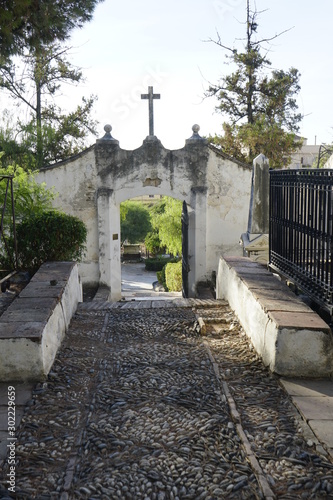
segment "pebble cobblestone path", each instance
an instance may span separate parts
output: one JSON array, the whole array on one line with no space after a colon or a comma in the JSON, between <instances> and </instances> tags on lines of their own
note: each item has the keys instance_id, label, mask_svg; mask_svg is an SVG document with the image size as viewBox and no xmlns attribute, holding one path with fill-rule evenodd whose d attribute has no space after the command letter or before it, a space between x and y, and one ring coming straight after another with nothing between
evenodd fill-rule
<instances>
[{"instance_id":1,"label":"pebble cobblestone path","mask_svg":"<svg viewBox=\"0 0 333 500\"><path fill-rule=\"evenodd\" d=\"M145 301L114 304L84 303L80 305L46 382L36 385L17 433L16 454L16 494L11 496L6 489L7 463L0 476L0 498L51 500L84 499L206 500L221 499L302 499L333 498L333 464L326 455L320 453L302 425L294 407L275 376L267 372L253 350L236 319L226 304L218 301ZM199 332L199 323L206 326L205 336Z\"/></svg>"}]
</instances>

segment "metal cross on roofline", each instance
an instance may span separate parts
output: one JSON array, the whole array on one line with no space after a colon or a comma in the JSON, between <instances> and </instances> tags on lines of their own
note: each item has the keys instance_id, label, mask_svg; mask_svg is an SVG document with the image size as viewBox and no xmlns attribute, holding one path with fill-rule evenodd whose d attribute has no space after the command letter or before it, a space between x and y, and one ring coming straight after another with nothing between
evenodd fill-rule
<instances>
[{"instance_id":1,"label":"metal cross on roofline","mask_svg":"<svg viewBox=\"0 0 333 500\"><path fill-rule=\"evenodd\" d=\"M148 94L141 94L141 99L148 99L149 101L149 136L154 136L154 123L153 104L153 100L156 99L160 99L160 94L154 94L153 91L153 86L148 86Z\"/></svg>"}]
</instances>

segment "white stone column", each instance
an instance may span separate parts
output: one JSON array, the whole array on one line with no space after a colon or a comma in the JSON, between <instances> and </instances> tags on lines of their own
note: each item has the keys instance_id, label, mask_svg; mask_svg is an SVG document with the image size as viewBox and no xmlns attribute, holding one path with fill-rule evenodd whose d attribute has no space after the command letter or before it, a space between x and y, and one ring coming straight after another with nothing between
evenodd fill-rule
<instances>
[{"instance_id":1,"label":"white stone column","mask_svg":"<svg viewBox=\"0 0 333 500\"><path fill-rule=\"evenodd\" d=\"M192 209L189 210L189 261L190 265L189 282L189 297L195 297L196 293L196 285L198 282L206 279L206 228L207 206L207 187L194 187L192 190L191 203Z\"/></svg>"},{"instance_id":2,"label":"white stone column","mask_svg":"<svg viewBox=\"0 0 333 500\"><path fill-rule=\"evenodd\" d=\"M112 189L104 188L99 188L98 193L98 222L99 244L99 257L100 285L108 287L110 291L109 301L117 301L121 299L121 272L120 249L120 207L116 203L114 199L114 193Z\"/></svg>"}]
</instances>

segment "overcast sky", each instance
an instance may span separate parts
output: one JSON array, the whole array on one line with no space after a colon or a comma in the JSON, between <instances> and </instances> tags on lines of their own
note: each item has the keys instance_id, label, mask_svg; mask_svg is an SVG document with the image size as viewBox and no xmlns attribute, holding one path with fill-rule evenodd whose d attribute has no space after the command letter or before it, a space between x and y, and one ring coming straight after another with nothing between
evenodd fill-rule
<instances>
[{"instance_id":1,"label":"overcast sky","mask_svg":"<svg viewBox=\"0 0 333 500\"><path fill-rule=\"evenodd\" d=\"M152 85L155 93L161 93L161 100L154 102L155 118L155 133L166 148L175 149L183 147L185 139L191 136L192 124L199 123L202 135L220 133L223 116L215 112L217 101L213 98L203 100L203 95L210 82L216 83L220 76L231 71L225 63L225 53L213 43L205 42L211 38L215 39L217 30L226 45L232 45L235 39L245 37L246 0L106 0L96 7L93 21L74 33L70 42L75 48L72 62L83 68L87 82L75 90L65 89L68 106L73 105L81 95L97 94L95 118L99 121L100 136L104 135L103 128L106 123L113 125L112 135L120 141L120 146L125 149L138 148L148 134L148 102L140 100L140 94L148 91L148 85ZM333 143L332 56L332 36L333 4L332 0L319 0L315 2L308 0L257 0L257 11L268 9L259 16L259 33L261 38L271 37L284 30L292 29L274 41L271 47L269 57L274 68L287 70L295 66L301 73L301 91L298 99L299 109L305 116L301 126L301 134L308 138L309 144L325 142Z\"/></svg>"}]
</instances>

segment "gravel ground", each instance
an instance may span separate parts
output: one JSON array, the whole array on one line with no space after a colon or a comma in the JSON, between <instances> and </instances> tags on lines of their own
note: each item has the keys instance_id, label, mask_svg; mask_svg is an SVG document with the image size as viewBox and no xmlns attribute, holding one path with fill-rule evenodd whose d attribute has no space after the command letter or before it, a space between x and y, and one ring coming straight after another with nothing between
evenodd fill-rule
<instances>
[{"instance_id":1,"label":"gravel ground","mask_svg":"<svg viewBox=\"0 0 333 500\"><path fill-rule=\"evenodd\" d=\"M13 499L147 499L260 499L265 498L300 499L333 498L333 464L316 451L315 444L304 435L293 405L275 377L267 372L252 349L235 318L227 306L199 309L168 307L158 308L78 309L46 383L37 385L17 433L16 494ZM8 467L6 463L0 476L3 486L0 490L0 498L11 498L4 489ZM198 315L205 319L208 334L203 338L198 332Z\"/></svg>"}]
</instances>

